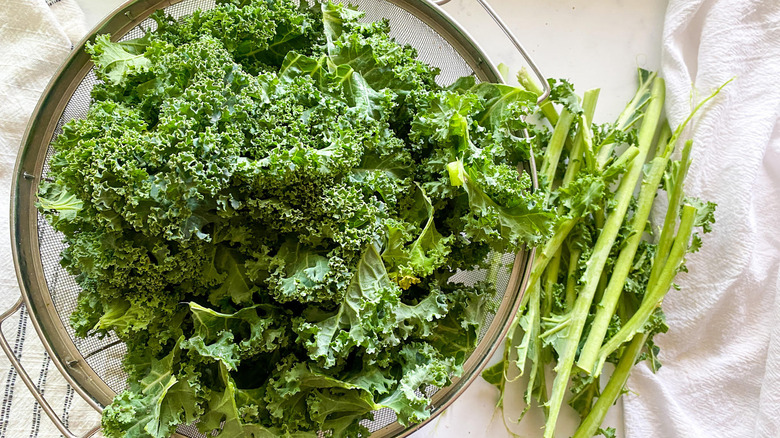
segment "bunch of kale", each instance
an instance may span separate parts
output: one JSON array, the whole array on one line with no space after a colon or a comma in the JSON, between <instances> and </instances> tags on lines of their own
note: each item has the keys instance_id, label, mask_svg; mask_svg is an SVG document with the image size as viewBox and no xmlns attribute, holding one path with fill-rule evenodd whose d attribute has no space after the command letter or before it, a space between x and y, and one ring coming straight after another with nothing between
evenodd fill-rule
<instances>
[{"instance_id":1,"label":"bunch of kale","mask_svg":"<svg viewBox=\"0 0 780 438\"><path fill-rule=\"evenodd\" d=\"M484 282L469 286L448 281L457 270L485 268L489 253L515 252L525 244L539 242L550 227L551 214L543 209L543 199L530 192L530 176L518 173L518 164L529 158L529 140L518 136L537 96L522 89L463 78L445 89L434 81L438 71L416 60L416 51L393 42L386 22L360 23L358 11L328 3L310 8L289 0L222 2L215 8L177 20L157 13L157 28L140 39L114 43L104 34L88 45L99 80L87 118L69 122L55 142L49 182L41 185L39 207L68 244L61 261L83 289L71 321L79 336L115 334L128 346L124 364L130 384L103 413L104 434L109 437L168 437L179 424L196 422L202 432L217 430L229 437L315 436L324 430L337 437L368 435L359 422L377 409L392 408L403 425L427 419L429 400L418 390L449 384L474 346L495 285Z\"/></svg>"}]
</instances>

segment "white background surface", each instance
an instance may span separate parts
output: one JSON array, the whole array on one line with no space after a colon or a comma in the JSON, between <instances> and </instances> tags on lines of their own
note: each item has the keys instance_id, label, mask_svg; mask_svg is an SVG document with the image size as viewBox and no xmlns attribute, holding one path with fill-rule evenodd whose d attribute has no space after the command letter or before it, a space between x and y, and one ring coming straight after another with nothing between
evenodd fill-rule
<instances>
[{"instance_id":1,"label":"white background surface","mask_svg":"<svg viewBox=\"0 0 780 438\"><path fill-rule=\"evenodd\" d=\"M654 70L660 69L661 37L666 0L492 0L491 4L524 45L545 76L571 79L580 94L590 88L602 88L595 118L596 123L613 121L634 93L636 67ZM446 412L420 431L413 437L511 437L494 409L497 393L490 384L479 379ZM442 7L473 36L494 63L504 62L513 73L523 66L521 58L489 17L474 0L454 0ZM117 0L77 0L85 13L88 27L93 27L124 2ZM531 411L521 425L509 425L512 431L524 437L541 437L542 412ZM610 413L604 425L618 428L618 436L622 436L622 405L618 404ZM568 436L567 430L576 424L576 416L572 411L560 421L562 436ZM510 402L508 414L514 416L519 413L518 404ZM521 399L521 387L509 395Z\"/></svg>"}]
</instances>

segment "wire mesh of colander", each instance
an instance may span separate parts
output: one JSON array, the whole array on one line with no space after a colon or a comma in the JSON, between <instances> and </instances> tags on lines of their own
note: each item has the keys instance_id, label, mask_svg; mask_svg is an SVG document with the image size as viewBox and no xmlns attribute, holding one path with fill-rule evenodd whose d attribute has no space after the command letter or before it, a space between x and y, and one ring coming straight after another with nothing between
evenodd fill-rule
<instances>
[{"instance_id":1,"label":"wire mesh of colander","mask_svg":"<svg viewBox=\"0 0 780 438\"><path fill-rule=\"evenodd\" d=\"M50 354L72 385L98 409L110 402L113 395L126 387L126 376L121 368L121 359L127 349L115 336L85 339L76 337L67 319L75 308L80 288L58 262L64 245L62 239L35 209L34 204L38 185L47 175L52 152L50 144L68 121L85 117L90 103L90 91L98 81L87 56L78 47L47 90L30 125L17 165L12 204L12 227L15 243L14 252L20 284L34 324ZM500 77L476 44L438 8L423 0L351 0L365 15L364 20L372 21L384 18L390 21L391 34L399 43L413 45L419 53L419 59L442 70L436 81L445 86L461 76L472 75L479 81L500 81ZM503 262L512 269L502 269L497 278L494 312L490 313L484 322L479 345L466 362L463 376L447 388L426 388L427 395L432 397L432 414L437 414L453 401L479 372L502 338L519 302L531 257L529 252L503 255ZM174 17L186 16L198 9L211 9L215 4L212 0L156 1L138 0L128 4L104 22L94 34L111 33L114 39L133 39L155 28L155 22L147 17L154 11L161 8ZM364 422L374 436L406 436L421 425L403 429L391 409L376 411L374 420ZM470 284L485 279L486 271L468 271L455 274L452 281ZM187 437L203 437L194 426L181 426L177 432Z\"/></svg>"}]
</instances>

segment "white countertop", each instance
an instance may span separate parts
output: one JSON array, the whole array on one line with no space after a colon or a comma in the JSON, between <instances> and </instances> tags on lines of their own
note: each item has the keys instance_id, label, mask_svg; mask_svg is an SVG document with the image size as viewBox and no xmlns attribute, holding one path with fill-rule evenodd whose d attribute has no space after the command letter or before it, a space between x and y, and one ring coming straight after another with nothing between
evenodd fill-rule
<instances>
[{"instance_id":1,"label":"white countertop","mask_svg":"<svg viewBox=\"0 0 780 438\"><path fill-rule=\"evenodd\" d=\"M492 0L491 4L524 45L545 76L572 80L580 94L589 88L601 87L601 92L595 118L598 123L614 120L634 93L636 67L657 70L660 66L661 36L666 0L629 0ZM412 436L416 437L510 437L500 416L495 413L494 406L497 394L493 387L482 380L478 379L443 415ZM474 0L453 0L442 7L470 33L483 48L493 63L506 63L512 73L524 65L521 58L495 24ZM89 27L94 26L124 2L120 0L77 0L85 14ZM521 436L533 438L541 435L540 428L544 421L540 410L531 410L521 426L510 424L511 430ZM618 428L618 437L622 436L622 403L613 408L604 425ZM564 434L577 422L576 414L568 408L560 422ZM518 402L509 401L510 408L507 412L516 417ZM519 390L513 393L516 399L523 397Z\"/></svg>"}]
</instances>

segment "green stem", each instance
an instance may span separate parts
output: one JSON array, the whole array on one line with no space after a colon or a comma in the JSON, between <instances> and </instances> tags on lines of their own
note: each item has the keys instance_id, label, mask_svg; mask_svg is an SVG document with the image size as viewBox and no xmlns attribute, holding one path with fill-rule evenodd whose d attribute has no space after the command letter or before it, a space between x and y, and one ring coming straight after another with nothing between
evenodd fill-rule
<instances>
[{"instance_id":1,"label":"green stem","mask_svg":"<svg viewBox=\"0 0 780 438\"><path fill-rule=\"evenodd\" d=\"M648 218L662 178L669 160L665 154L652 160L650 170L642 184L633 219L629 237L618 257L609 282L603 296L600 301L587 338L581 350L577 365L581 369L588 373L592 373L598 351L602 344L613 315L622 296L622 291L646 227ZM663 148L667 143L671 134L668 125L664 124L656 144L655 153L663 153Z\"/></svg>"},{"instance_id":2,"label":"green stem","mask_svg":"<svg viewBox=\"0 0 780 438\"><path fill-rule=\"evenodd\" d=\"M530 359L532 366L529 376L529 381L524 396L526 405L519 416L518 422L521 420L530 407L538 372L540 361L539 353L541 346L539 309L540 311L540 293L539 282L530 284L525 294L529 297L528 308L524 309L524 313L519 312L511 326L512 339L522 331L523 335L519 345L514 346L512 341L508 337L504 354L503 366L504 378L508 383L524 376L526 363ZM512 351L516 352L516 366L519 373L516 377L509 378L508 369L511 362Z\"/></svg>"},{"instance_id":3,"label":"green stem","mask_svg":"<svg viewBox=\"0 0 780 438\"><path fill-rule=\"evenodd\" d=\"M583 114L579 116L580 120L579 123L580 128L577 133L572 150L569 156L569 162L564 175L562 186L566 186L573 181L581 168L583 157L583 150L586 146L586 138L591 140L592 136L590 129L594 114L596 105L600 91L599 89L588 90L584 93L582 102Z\"/></svg>"},{"instance_id":4,"label":"green stem","mask_svg":"<svg viewBox=\"0 0 780 438\"><path fill-rule=\"evenodd\" d=\"M670 127L668 123L664 123L658 137L655 148L655 156L663 156L670 159L671 154L674 150L674 145L670 143L672 133Z\"/></svg>"},{"instance_id":5,"label":"green stem","mask_svg":"<svg viewBox=\"0 0 780 438\"><path fill-rule=\"evenodd\" d=\"M600 302L603 296L612 273L612 272L607 269L603 269L594 295L594 302Z\"/></svg>"},{"instance_id":6,"label":"green stem","mask_svg":"<svg viewBox=\"0 0 780 438\"><path fill-rule=\"evenodd\" d=\"M608 411L622 394L631 370L641 354L642 350L647 338L647 334L640 334L635 336L623 353L615 369L606 386L585 419L583 419L572 438L590 438L596 435L597 431L601 426Z\"/></svg>"},{"instance_id":7,"label":"green stem","mask_svg":"<svg viewBox=\"0 0 780 438\"><path fill-rule=\"evenodd\" d=\"M545 242L545 245L541 251L537 251L533 262L528 284L531 285L540 280L542 275L550 260L557 252L566 238L572 230L580 218L564 218L555 228L553 236ZM524 294L521 308L527 304L527 294Z\"/></svg>"},{"instance_id":8,"label":"green stem","mask_svg":"<svg viewBox=\"0 0 780 438\"><path fill-rule=\"evenodd\" d=\"M565 346L559 357L549 405L550 411L545 425L544 438L553 438L560 409L572 371L579 343L600 276L623 221L657 128L663 107L665 86L662 79L655 77L652 88L651 101L645 114L638 138L640 152L634 159L619 184L615 198L616 206L607 219L597 240L583 277L583 284L570 316L571 321Z\"/></svg>"},{"instance_id":9,"label":"green stem","mask_svg":"<svg viewBox=\"0 0 780 438\"><path fill-rule=\"evenodd\" d=\"M597 151L596 162L597 169L602 171L605 167L611 156L611 152L614 150L616 145L613 143L603 146Z\"/></svg>"},{"instance_id":10,"label":"green stem","mask_svg":"<svg viewBox=\"0 0 780 438\"><path fill-rule=\"evenodd\" d=\"M607 169L608 172L612 169L618 169L623 166L625 166L633 160L639 153L639 148L635 146L631 146L624 150L623 152Z\"/></svg>"},{"instance_id":11,"label":"green stem","mask_svg":"<svg viewBox=\"0 0 780 438\"><path fill-rule=\"evenodd\" d=\"M599 374L607 357L624 343L631 339L634 335L642 330L644 325L661 302L671 286L672 282L687 251L691 235L696 212L696 207L684 205L678 232L668 258L657 283L654 287L648 290L641 304L635 313L618 332L601 347L598 355L594 374Z\"/></svg>"},{"instance_id":12,"label":"green stem","mask_svg":"<svg viewBox=\"0 0 780 438\"><path fill-rule=\"evenodd\" d=\"M626 294L621 294L618 304L618 307L616 313L620 319L621 325L630 318L633 314L638 306L630 296Z\"/></svg>"},{"instance_id":13,"label":"green stem","mask_svg":"<svg viewBox=\"0 0 780 438\"><path fill-rule=\"evenodd\" d=\"M539 173L546 185L546 191L549 193L552 189L556 172L565 141L568 137L569 131L576 115L563 108L557 123L556 124L551 138L546 149L544 159Z\"/></svg>"},{"instance_id":14,"label":"green stem","mask_svg":"<svg viewBox=\"0 0 780 438\"><path fill-rule=\"evenodd\" d=\"M523 298L527 300L527 309L524 304L521 308L524 309L525 314L518 314L513 325L522 328L523 332L523 337L518 345L515 349L517 358L516 361L518 370L520 376L524 375L526 360L534 342L534 338L538 336L539 332L534 332L533 327L533 323L528 323L527 321L532 321L540 319L539 312L539 306L534 305L534 301L539 301L541 292L540 283L537 281L529 283ZM515 346L508 345L507 348ZM526 321L525 325L523 323L524 319Z\"/></svg>"},{"instance_id":15,"label":"green stem","mask_svg":"<svg viewBox=\"0 0 780 438\"><path fill-rule=\"evenodd\" d=\"M654 199L668 162L665 157L657 157L652 162L651 170L641 187L636 211L633 218L629 237L621 250L602 298L599 303L596 314L591 325L590 331L580 353L577 366L587 373L591 373L599 350L602 344L622 291L644 232Z\"/></svg>"},{"instance_id":16,"label":"green stem","mask_svg":"<svg viewBox=\"0 0 780 438\"><path fill-rule=\"evenodd\" d=\"M547 318L551 315L555 299L554 294L555 286L558 282L560 267L562 248L559 248L548 265L544 273L544 297L541 309L540 318ZM540 354L543 363L549 363L552 359L552 348L543 348L540 343L540 348L544 349Z\"/></svg>"},{"instance_id":17,"label":"green stem","mask_svg":"<svg viewBox=\"0 0 780 438\"><path fill-rule=\"evenodd\" d=\"M576 284L578 279L577 274L579 272L578 268L578 264L581 253L581 249L577 248L575 249L571 249L570 253L568 271L566 289L566 298L565 302L566 306L566 311L570 311L572 309L576 296Z\"/></svg>"},{"instance_id":18,"label":"green stem","mask_svg":"<svg viewBox=\"0 0 780 438\"><path fill-rule=\"evenodd\" d=\"M690 164L690 154L692 146L692 140L688 140L683 147L682 155L675 179L676 183L668 193L668 205L657 247L648 283L648 289L652 288L658 280L666 261L672 242L680 205L682 201L684 181ZM671 155L671 151L667 148L665 155Z\"/></svg>"},{"instance_id":19,"label":"green stem","mask_svg":"<svg viewBox=\"0 0 780 438\"><path fill-rule=\"evenodd\" d=\"M531 76L531 74L524 68L522 68L517 77L518 81L522 87L538 96L542 94L542 89ZM545 117L553 126L557 124L559 116L551 101L547 100L540 105L540 109Z\"/></svg>"},{"instance_id":20,"label":"green stem","mask_svg":"<svg viewBox=\"0 0 780 438\"><path fill-rule=\"evenodd\" d=\"M548 362L543 357L545 353L542 342L541 331L541 319L540 315L541 305L539 298L540 294L536 294L537 298L532 305L535 306L536 314L531 323L532 328L533 350L532 366L529 377L529 381L526 396L526 403L530 406L530 395L535 392L537 401L541 403L545 402L547 397L546 386L546 381L544 371L544 364ZM534 390L535 387L539 389Z\"/></svg>"},{"instance_id":21,"label":"green stem","mask_svg":"<svg viewBox=\"0 0 780 438\"><path fill-rule=\"evenodd\" d=\"M554 287L558 282L558 278L560 270L561 252L562 252L560 247L551 260L545 272L545 281L544 285L545 293L545 297L544 304L541 315L543 317L549 317L552 311L554 299Z\"/></svg>"},{"instance_id":22,"label":"green stem","mask_svg":"<svg viewBox=\"0 0 780 438\"><path fill-rule=\"evenodd\" d=\"M648 288L655 284L658 279L661 270L664 264L664 258L668 251L671 244L670 237L672 234L669 230L674 227L676 219L677 211L682 195L682 183L687 173L690 163L690 150L691 146L689 143L693 140L688 140L683 149L681 161L676 178L677 184L669 195L669 206L664 221L663 227L657 249L648 284ZM722 85L706 98L696 105L684 122L676 128L669 141L664 152L664 156L671 156L677 141L685 128L695 115L706 103L717 95L733 78ZM664 240L663 236L667 236Z\"/></svg>"},{"instance_id":23,"label":"green stem","mask_svg":"<svg viewBox=\"0 0 780 438\"><path fill-rule=\"evenodd\" d=\"M721 90L733 80L733 78L727 81L715 90L714 92L697 104L682 124L677 127L673 133L667 145L665 153L670 155L672 150L675 148L675 145L680 136L688 124L693 118L696 113L710 100L719 94Z\"/></svg>"},{"instance_id":24,"label":"green stem","mask_svg":"<svg viewBox=\"0 0 780 438\"><path fill-rule=\"evenodd\" d=\"M652 101L652 90L653 84L656 78L656 73L642 69L638 70L639 85L635 94L630 102L628 103L619 116L613 128L613 131L626 131L643 118L642 109ZM599 170L603 169L610 157L611 153L617 146L615 139L612 135L608 135L600 144L594 146L594 151L597 155L595 159Z\"/></svg>"},{"instance_id":25,"label":"green stem","mask_svg":"<svg viewBox=\"0 0 780 438\"><path fill-rule=\"evenodd\" d=\"M584 157L584 162L587 169L593 173L597 170L596 159L594 151L593 138L593 133L590 125L584 125L582 131L583 135L582 140L583 144L582 149L582 154Z\"/></svg>"},{"instance_id":26,"label":"green stem","mask_svg":"<svg viewBox=\"0 0 780 438\"><path fill-rule=\"evenodd\" d=\"M614 127L619 130L624 131L628 129L641 118L641 109L651 101L653 93L652 89L657 76L657 73L641 69L639 71L639 85L637 91L630 102L626 106L619 116Z\"/></svg>"}]
</instances>

